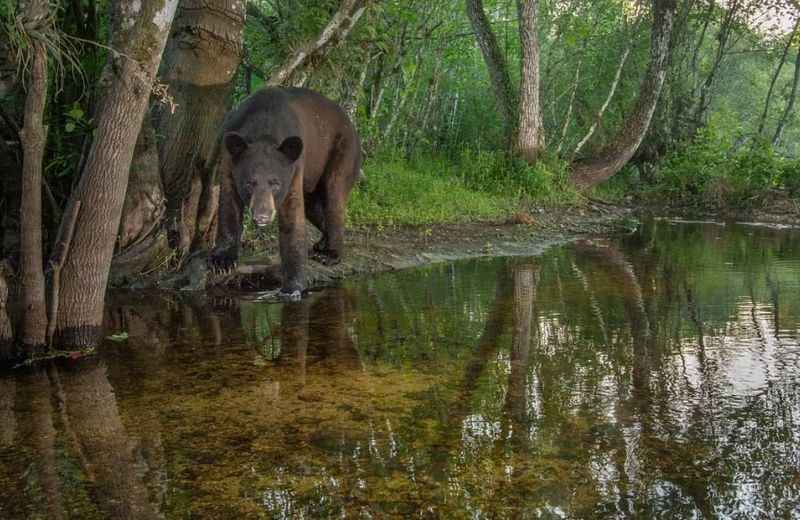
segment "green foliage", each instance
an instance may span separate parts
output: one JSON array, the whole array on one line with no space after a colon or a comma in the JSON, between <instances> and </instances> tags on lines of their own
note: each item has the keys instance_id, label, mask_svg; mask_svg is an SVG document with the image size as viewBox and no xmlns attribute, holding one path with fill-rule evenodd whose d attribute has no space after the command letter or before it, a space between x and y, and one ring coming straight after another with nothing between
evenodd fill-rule
<instances>
[{"instance_id":1,"label":"green foliage","mask_svg":"<svg viewBox=\"0 0 800 520\"><path fill-rule=\"evenodd\" d=\"M695 203L708 203L737 207L747 207L758 201L763 201L770 189L785 189L795 196L800 188L800 161L786 158L775 150L768 142L760 140L735 148L713 127L708 127L700 132L695 141L669 154L660 169L658 179L654 186L645 189L652 195L660 198L665 196L673 202L685 200Z\"/></svg>"},{"instance_id":2,"label":"green foliage","mask_svg":"<svg viewBox=\"0 0 800 520\"><path fill-rule=\"evenodd\" d=\"M390 156L383 156L367 162L364 169L366 178L357 185L348 205L348 217L351 224L390 225L420 225L436 223L503 219L524 203L561 204L574 201L579 197L569 183L566 163L555 158L545 157L534 166L530 166L501 152L464 150L456 162L441 158L420 156L408 161Z\"/></svg>"},{"instance_id":3,"label":"green foliage","mask_svg":"<svg viewBox=\"0 0 800 520\"><path fill-rule=\"evenodd\" d=\"M657 191L668 194L671 198L692 197L704 194L710 186L712 180L722 175L728 166L726 165L729 147L711 127L700 131L695 141L685 147L671 153L666 159L660 171L659 180Z\"/></svg>"},{"instance_id":4,"label":"green foliage","mask_svg":"<svg viewBox=\"0 0 800 520\"><path fill-rule=\"evenodd\" d=\"M348 205L348 220L351 225L422 225L436 223L499 219L505 217L514 206L514 200L511 196L473 189L467 186L459 176L456 168L441 160L434 159L420 160L410 164L398 159L386 158L368 161L364 168L365 177L355 188Z\"/></svg>"},{"instance_id":5,"label":"green foliage","mask_svg":"<svg viewBox=\"0 0 800 520\"><path fill-rule=\"evenodd\" d=\"M505 194L545 202L564 202L573 200L578 196L569 182L568 163L554 156L546 155L542 157L532 166L518 158L503 152L495 151L463 149L458 162L458 171L465 185L473 189Z\"/></svg>"}]
</instances>

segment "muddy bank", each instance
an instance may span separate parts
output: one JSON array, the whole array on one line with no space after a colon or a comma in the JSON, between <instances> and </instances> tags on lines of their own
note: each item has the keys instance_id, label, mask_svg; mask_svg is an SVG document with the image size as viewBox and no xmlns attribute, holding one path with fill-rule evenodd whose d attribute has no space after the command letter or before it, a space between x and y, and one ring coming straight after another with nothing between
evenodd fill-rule
<instances>
[{"instance_id":1,"label":"muddy bank","mask_svg":"<svg viewBox=\"0 0 800 520\"><path fill-rule=\"evenodd\" d=\"M348 229L345 258L339 265L325 266L308 260L308 288L318 287L349 276L399 270L437 262L486 256L534 255L551 246L585 236L624 230L632 225L631 210L598 202L579 207L554 209L534 208L528 213L516 215L504 222L480 222L412 227L381 228L371 227ZM129 288L152 288L189 291L204 290L235 290L263 291L276 289L280 283L278 248L275 235L268 233L244 245L247 250L234 271L222 274L208 271L204 255L198 255L190 259L179 273L163 273L142 277L130 284ZM316 231L309 226L309 243L314 243Z\"/></svg>"},{"instance_id":2,"label":"muddy bank","mask_svg":"<svg viewBox=\"0 0 800 520\"><path fill-rule=\"evenodd\" d=\"M690 220L710 220L722 222L755 222L763 224L771 224L787 226L800 226L800 202L785 191L774 189L757 195L739 205L734 205L721 201L712 199L700 202L694 200L676 201L669 203L663 203L636 197L632 197L627 200L627 205L635 209L636 213L642 216L652 217L657 216L667 216Z\"/></svg>"}]
</instances>

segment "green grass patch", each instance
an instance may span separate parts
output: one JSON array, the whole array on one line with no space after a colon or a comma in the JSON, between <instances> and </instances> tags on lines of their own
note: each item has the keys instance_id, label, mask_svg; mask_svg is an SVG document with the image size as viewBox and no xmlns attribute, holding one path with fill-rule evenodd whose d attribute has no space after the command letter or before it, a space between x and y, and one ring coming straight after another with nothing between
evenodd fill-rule
<instances>
[{"instance_id":1,"label":"green grass patch","mask_svg":"<svg viewBox=\"0 0 800 520\"><path fill-rule=\"evenodd\" d=\"M364 167L365 178L354 189L348 204L348 220L350 225L380 225L385 226L408 225L421 225L502 219L518 206L516 196L469 188L457 173L456 167L443 161L431 159L414 161L413 164L400 159L386 158L377 158L367 161Z\"/></svg>"}]
</instances>

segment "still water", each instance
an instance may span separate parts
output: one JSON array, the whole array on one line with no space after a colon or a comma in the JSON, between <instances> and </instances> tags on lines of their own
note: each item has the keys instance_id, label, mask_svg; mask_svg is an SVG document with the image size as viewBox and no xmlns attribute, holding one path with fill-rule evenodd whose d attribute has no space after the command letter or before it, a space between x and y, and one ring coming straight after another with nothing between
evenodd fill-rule
<instances>
[{"instance_id":1,"label":"still water","mask_svg":"<svg viewBox=\"0 0 800 520\"><path fill-rule=\"evenodd\" d=\"M108 309L109 335L125 332L128 338L105 343L94 358L68 361L0 378L0 518L686 518L800 518L800 232L753 227L652 221L630 236L584 241L551 250L538 257L468 261L356 280L311 295L301 303L282 305L243 299L183 300L164 294L119 295Z\"/></svg>"}]
</instances>

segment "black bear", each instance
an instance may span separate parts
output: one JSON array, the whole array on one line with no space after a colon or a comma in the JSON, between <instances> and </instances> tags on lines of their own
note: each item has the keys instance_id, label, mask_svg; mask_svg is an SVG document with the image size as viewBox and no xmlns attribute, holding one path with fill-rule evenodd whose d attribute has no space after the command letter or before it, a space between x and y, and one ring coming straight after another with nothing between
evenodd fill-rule
<instances>
[{"instance_id":1,"label":"black bear","mask_svg":"<svg viewBox=\"0 0 800 520\"><path fill-rule=\"evenodd\" d=\"M209 258L213 268L228 269L238 261L244 208L249 208L255 225L266 226L278 215L279 243L283 279L281 293L297 298L305 288L305 265L307 254L305 235L305 217L322 232L322 238L312 247L313 258L328 265L338 263L343 253L344 217L347 198L360 173L361 163L361 148L356 129L346 114L336 103L311 90L299 88L265 88L249 96L226 119L223 130L223 155L220 177L219 219L216 247Z\"/></svg>"}]
</instances>

